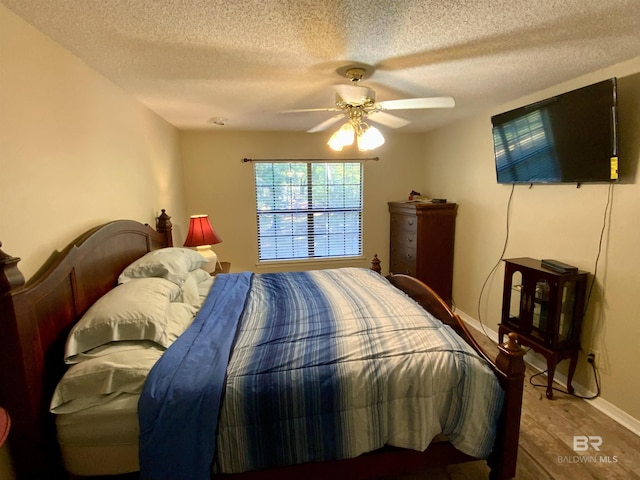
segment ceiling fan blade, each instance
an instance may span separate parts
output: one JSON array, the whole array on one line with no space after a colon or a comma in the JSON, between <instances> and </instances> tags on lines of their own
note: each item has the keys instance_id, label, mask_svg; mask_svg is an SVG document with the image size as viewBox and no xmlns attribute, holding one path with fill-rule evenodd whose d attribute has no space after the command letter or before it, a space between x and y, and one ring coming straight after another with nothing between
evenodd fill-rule
<instances>
[{"instance_id":1,"label":"ceiling fan blade","mask_svg":"<svg viewBox=\"0 0 640 480\"><path fill-rule=\"evenodd\" d=\"M341 114L332 117L315 126L308 130L306 131L309 133L313 133L325 130L326 129L340 120L345 118L345 115Z\"/></svg>"},{"instance_id":2,"label":"ceiling fan blade","mask_svg":"<svg viewBox=\"0 0 640 480\"><path fill-rule=\"evenodd\" d=\"M429 97L427 98L417 98L394 100L384 101L377 103L381 108L385 110L418 109L435 108L451 108L455 106L455 100L451 97Z\"/></svg>"},{"instance_id":3,"label":"ceiling fan blade","mask_svg":"<svg viewBox=\"0 0 640 480\"><path fill-rule=\"evenodd\" d=\"M341 111L341 109L334 107L329 107L327 108L318 108L304 109L300 109L284 110L277 113L291 113L312 112L322 112Z\"/></svg>"},{"instance_id":4,"label":"ceiling fan blade","mask_svg":"<svg viewBox=\"0 0 640 480\"><path fill-rule=\"evenodd\" d=\"M339 85L335 85L334 88L337 94L342 100L351 105L362 105L366 103L375 101L375 92L371 89L367 87L355 85L345 85L341 84Z\"/></svg>"},{"instance_id":5,"label":"ceiling fan blade","mask_svg":"<svg viewBox=\"0 0 640 480\"><path fill-rule=\"evenodd\" d=\"M368 113L367 118L372 121L391 128L398 128L402 127L411 123L410 121L385 112L379 111Z\"/></svg>"}]
</instances>

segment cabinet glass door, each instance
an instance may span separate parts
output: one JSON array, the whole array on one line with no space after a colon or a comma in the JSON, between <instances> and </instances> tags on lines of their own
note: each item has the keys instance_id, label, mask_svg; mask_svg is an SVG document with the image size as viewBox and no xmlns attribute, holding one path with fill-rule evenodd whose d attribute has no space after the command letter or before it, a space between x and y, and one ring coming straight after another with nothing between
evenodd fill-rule
<instances>
[{"instance_id":1,"label":"cabinet glass door","mask_svg":"<svg viewBox=\"0 0 640 480\"><path fill-rule=\"evenodd\" d=\"M536 282L533 305L532 330L532 334L540 339L544 339L547 328L550 286L546 280L541 279Z\"/></svg>"},{"instance_id":2,"label":"cabinet glass door","mask_svg":"<svg viewBox=\"0 0 640 480\"><path fill-rule=\"evenodd\" d=\"M575 321L576 301L578 282L576 281L567 281L564 285L562 292L562 298L558 334L558 340L561 342L569 340L573 337L573 330Z\"/></svg>"},{"instance_id":3,"label":"cabinet glass door","mask_svg":"<svg viewBox=\"0 0 640 480\"><path fill-rule=\"evenodd\" d=\"M509 314L509 322L516 327L520 325L521 306L523 291L523 283L522 274L520 271L516 271L512 274L511 285L510 303Z\"/></svg>"}]
</instances>

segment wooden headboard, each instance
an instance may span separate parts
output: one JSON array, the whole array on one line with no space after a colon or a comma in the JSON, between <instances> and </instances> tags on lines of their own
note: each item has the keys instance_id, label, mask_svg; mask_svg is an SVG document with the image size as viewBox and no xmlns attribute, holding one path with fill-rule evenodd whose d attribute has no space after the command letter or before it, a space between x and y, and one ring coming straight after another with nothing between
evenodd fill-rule
<instances>
[{"instance_id":1,"label":"wooden headboard","mask_svg":"<svg viewBox=\"0 0 640 480\"><path fill-rule=\"evenodd\" d=\"M48 410L50 398L57 383L64 373L63 351L66 337L70 329L96 300L116 286L118 275L128 264L152 250L173 245L170 218L163 209L157 220L156 229L131 220L119 220L96 227L77 238L62 251L54 253L40 270L26 283L17 265L20 259L0 251L0 403L10 414L12 425L9 442L19 478L37 479L64 478L55 436L54 421Z\"/></svg>"}]
</instances>

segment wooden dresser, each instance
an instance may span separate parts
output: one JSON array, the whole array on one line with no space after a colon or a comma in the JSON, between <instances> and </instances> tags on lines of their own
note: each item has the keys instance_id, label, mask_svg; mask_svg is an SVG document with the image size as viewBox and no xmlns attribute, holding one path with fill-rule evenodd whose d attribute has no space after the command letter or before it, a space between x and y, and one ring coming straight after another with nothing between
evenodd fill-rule
<instances>
[{"instance_id":1,"label":"wooden dresser","mask_svg":"<svg viewBox=\"0 0 640 480\"><path fill-rule=\"evenodd\" d=\"M452 300L452 286L455 228L457 204L451 203L438 204L413 202L388 202L391 219L390 230L390 260L389 269L391 273L403 273L416 277L431 287L451 306Z\"/></svg>"}]
</instances>

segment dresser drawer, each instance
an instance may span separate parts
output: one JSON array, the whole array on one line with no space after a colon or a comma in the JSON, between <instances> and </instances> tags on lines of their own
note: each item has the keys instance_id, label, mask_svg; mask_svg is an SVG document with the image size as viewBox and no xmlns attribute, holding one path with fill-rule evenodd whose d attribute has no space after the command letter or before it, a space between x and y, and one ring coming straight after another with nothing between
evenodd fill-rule
<instances>
[{"instance_id":1,"label":"dresser drawer","mask_svg":"<svg viewBox=\"0 0 640 480\"><path fill-rule=\"evenodd\" d=\"M392 231L390 239L393 246L409 250L410 249L415 253L417 242L418 242L417 233L412 231Z\"/></svg>"},{"instance_id":2,"label":"dresser drawer","mask_svg":"<svg viewBox=\"0 0 640 480\"><path fill-rule=\"evenodd\" d=\"M392 260L389 271L395 274L404 274L416 277L416 267L415 263L408 263L400 260L394 261Z\"/></svg>"},{"instance_id":3,"label":"dresser drawer","mask_svg":"<svg viewBox=\"0 0 640 480\"><path fill-rule=\"evenodd\" d=\"M415 235L417 232L417 227L418 221L417 216L413 215L392 215L390 229L393 236L394 232L400 234L401 232L406 233L412 233Z\"/></svg>"},{"instance_id":4,"label":"dresser drawer","mask_svg":"<svg viewBox=\"0 0 640 480\"><path fill-rule=\"evenodd\" d=\"M409 253L413 253L413 258L415 261L415 254L418 228L417 227L418 220L416 216L404 215L396 215L392 217L390 232L390 243L397 248L403 248Z\"/></svg>"},{"instance_id":5,"label":"dresser drawer","mask_svg":"<svg viewBox=\"0 0 640 480\"><path fill-rule=\"evenodd\" d=\"M415 247L415 242L411 244L400 244L396 243L391 245L390 254L390 271L393 273L403 273L415 276L417 271L416 262L416 257L417 251Z\"/></svg>"}]
</instances>

